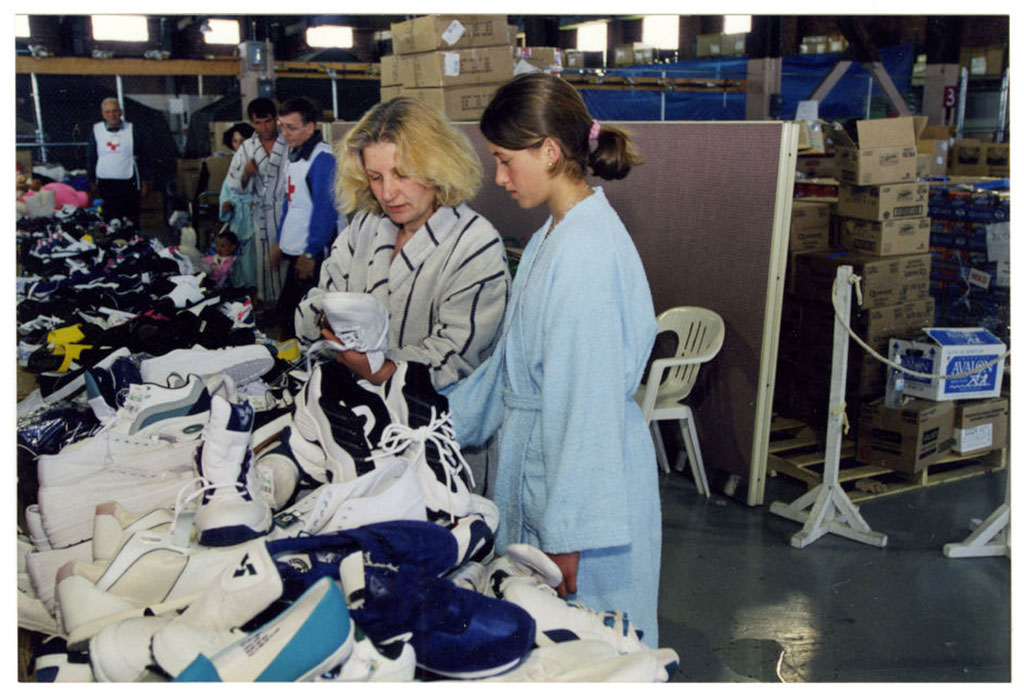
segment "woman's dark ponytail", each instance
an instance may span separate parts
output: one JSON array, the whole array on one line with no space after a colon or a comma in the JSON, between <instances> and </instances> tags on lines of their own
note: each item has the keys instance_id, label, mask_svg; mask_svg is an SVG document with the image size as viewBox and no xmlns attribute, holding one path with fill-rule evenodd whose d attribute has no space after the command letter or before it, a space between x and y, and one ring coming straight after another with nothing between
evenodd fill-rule
<instances>
[{"instance_id":1,"label":"woman's dark ponytail","mask_svg":"<svg viewBox=\"0 0 1024 696\"><path fill-rule=\"evenodd\" d=\"M600 124L600 131L597 136L596 146L589 154L588 163L594 175L607 180L615 180L624 178L634 166L642 164L643 158L636 150L629 134L625 131L614 126Z\"/></svg>"},{"instance_id":2,"label":"woman's dark ponytail","mask_svg":"<svg viewBox=\"0 0 1024 696\"><path fill-rule=\"evenodd\" d=\"M625 178L631 168L642 163L643 159L636 150L628 133L620 128L599 124L596 142L590 139L594 123L581 96L569 83L557 76L540 72L521 74L500 87L485 110L480 123L481 131L487 140L501 147L518 150L539 146L548 136L561 145L564 156L552 172L557 175L564 170L570 176L583 178L589 169L597 176L608 180Z\"/></svg>"}]
</instances>

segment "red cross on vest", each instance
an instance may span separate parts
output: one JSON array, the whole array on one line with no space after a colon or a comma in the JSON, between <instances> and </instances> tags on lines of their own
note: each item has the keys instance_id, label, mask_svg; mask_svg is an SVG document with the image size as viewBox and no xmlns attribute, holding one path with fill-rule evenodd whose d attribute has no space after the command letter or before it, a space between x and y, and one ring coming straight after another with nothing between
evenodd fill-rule
<instances>
[{"instance_id":1,"label":"red cross on vest","mask_svg":"<svg viewBox=\"0 0 1024 696\"><path fill-rule=\"evenodd\" d=\"M291 202L292 200L292 194L294 193L295 189L294 185L291 182L291 178L289 174L287 188L287 193L288 201Z\"/></svg>"},{"instance_id":2,"label":"red cross on vest","mask_svg":"<svg viewBox=\"0 0 1024 696\"><path fill-rule=\"evenodd\" d=\"M108 141L106 144L111 151L116 151L119 145L119 141Z\"/></svg>"}]
</instances>

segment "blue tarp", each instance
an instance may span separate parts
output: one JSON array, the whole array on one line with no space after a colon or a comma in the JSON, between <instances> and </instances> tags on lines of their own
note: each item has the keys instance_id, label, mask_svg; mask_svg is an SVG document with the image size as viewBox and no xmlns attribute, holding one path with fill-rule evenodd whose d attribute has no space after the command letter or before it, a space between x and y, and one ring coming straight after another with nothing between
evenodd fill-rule
<instances>
[{"instance_id":1,"label":"blue tarp","mask_svg":"<svg viewBox=\"0 0 1024 696\"><path fill-rule=\"evenodd\" d=\"M664 120L746 120L746 93L664 91L619 89L605 90L580 88L581 93L592 115L599 120L661 120L664 99ZM793 120L799 100L805 100L839 59L840 53L783 57L781 85L782 101L780 119ZM882 95L881 89L873 82L863 66L854 62L819 106L819 117L828 120L840 120L866 117L869 84L872 99ZM687 60L664 64L611 69L606 72L610 75L653 77L747 79L747 57ZM903 95L909 91L914 55L913 44L878 49L882 62L898 91Z\"/></svg>"}]
</instances>

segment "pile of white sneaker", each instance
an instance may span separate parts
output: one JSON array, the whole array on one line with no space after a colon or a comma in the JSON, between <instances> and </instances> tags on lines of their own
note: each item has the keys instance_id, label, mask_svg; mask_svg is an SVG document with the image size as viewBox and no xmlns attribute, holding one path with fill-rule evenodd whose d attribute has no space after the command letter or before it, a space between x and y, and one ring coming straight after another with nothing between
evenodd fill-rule
<instances>
[{"instance_id":1,"label":"pile of white sneaker","mask_svg":"<svg viewBox=\"0 0 1024 696\"><path fill-rule=\"evenodd\" d=\"M360 535L368 525L400 521L448 528L453 539L455 564L447 576L463 595L469 589L525 611L537 624L532 651L505 674L486 673L495 681L668 681L679 659L673 650L647 648L622 612L597 612L557 597L561 573L545 554L530 546L512 544L501 557L493 555L499 512L493 501L472 493L473 480L458 448L444 398L430 387L427 366L401 362L394 378L380 387L356 379L338 363L317 364L294 391L272 393L258 379L275 361L261 347L175 352L142 363L142 382L124 385L101 430L38 460L39 502L25 510L25 534L19 535L18 626L56 638L37 662L38 675L58 681L409 681L427 676L408 637L374 643L348 613L351 599L338 574L342 558L270 554L274 544L296 549L311 541ZM273 413L275 421L262 430L260 413ZM295 586L297 568L312 579Z\"/></svg>"},{"instance_id":2,"label":"pile of white sneaker","mask_svg":"<svg viewBox=\"0 0 1024 696\"><path fill-rule=\"evenodd\" d=\"M581 681L666 682L672 677L679 664L678 654L670 648L652 649L642 643L641 638L621 611L594 611L579 603L560 599L555 589L562 581L562 572L545 553L527 544L509 544L504 555L496 557L488 564L466 563L449 576L459 586L514 603L527 611L536 621L536 646L525 662L515 669L491 679L497 681L537 681L570 682Z\"/></svg>"}]
</instances>

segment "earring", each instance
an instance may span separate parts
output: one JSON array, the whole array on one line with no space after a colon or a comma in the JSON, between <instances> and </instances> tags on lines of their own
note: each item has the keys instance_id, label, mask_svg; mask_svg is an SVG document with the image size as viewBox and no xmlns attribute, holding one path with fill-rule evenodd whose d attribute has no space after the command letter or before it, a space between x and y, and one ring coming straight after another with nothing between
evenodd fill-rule
<instances>
[{"instance_id":1,"label":"earring","mask_svg":"<svg viewBox=\"0 0 1024 696\"><path fill-rule=\"evenodd\" d=\"M548 161L547 168L550 169L553 167L553 162Z\"/></svg>"}]
</instances>

